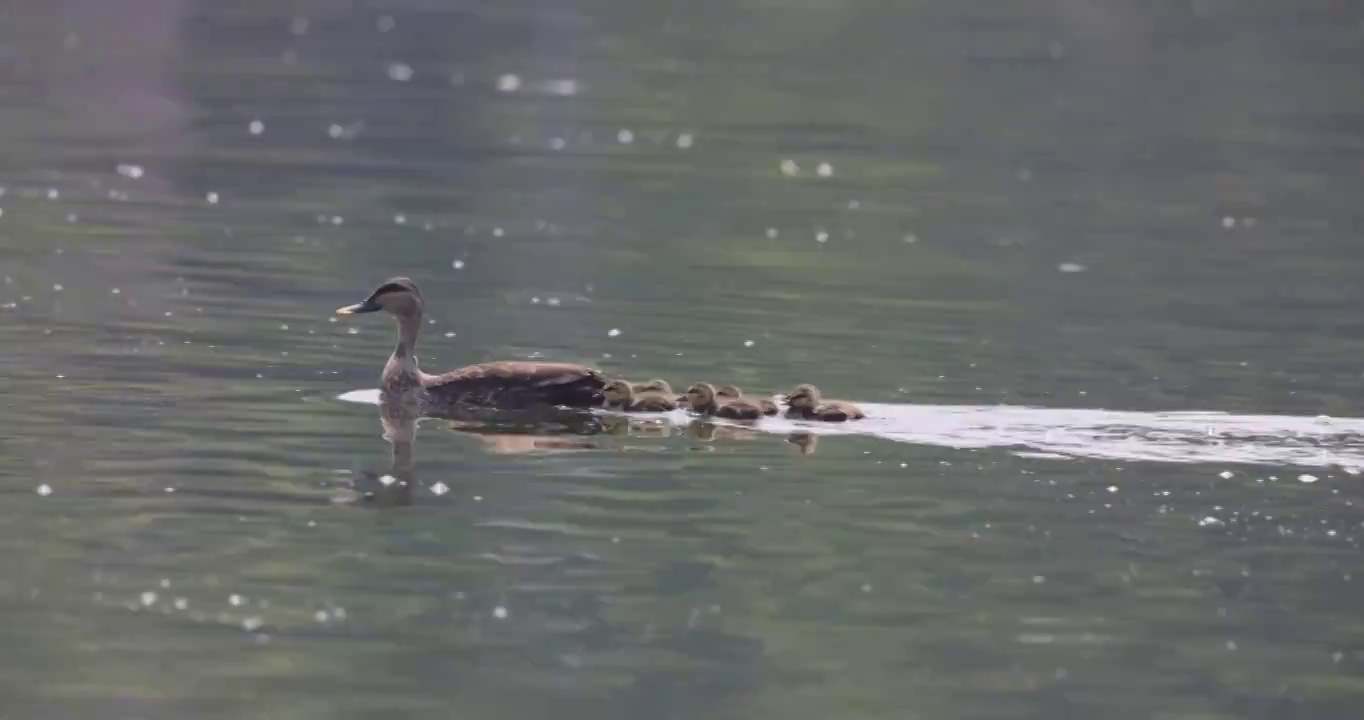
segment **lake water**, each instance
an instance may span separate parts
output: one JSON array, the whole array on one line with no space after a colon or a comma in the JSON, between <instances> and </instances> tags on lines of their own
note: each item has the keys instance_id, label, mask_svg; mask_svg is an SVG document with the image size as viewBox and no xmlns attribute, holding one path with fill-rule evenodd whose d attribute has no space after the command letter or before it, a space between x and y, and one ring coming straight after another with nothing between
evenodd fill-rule
<instances>
[{"instance_id":1,"label":"lake water","mask_svg":"<svg viewBox=\"0 0 1364 720\"><path fill-rule=\"evenodd\" d=\"M1195 2L1124 3L562 2L71 0L8 9L0 29L0 518L0 716L19 718L1087 718L1355 718L1364 699L1364 408L1364 203L1364 11L1345 3ZM611 416L557 433L423 421L412 444L386 436L370 400L393 333L383 318L330 315L398 273L420 282L429 310L419 356L429 372L502 357L581 361L638 379L713 380L776 393L803 381L867 405L869 420L831 427L767 419L755 427Z\"/></svg>"}]
</instances>

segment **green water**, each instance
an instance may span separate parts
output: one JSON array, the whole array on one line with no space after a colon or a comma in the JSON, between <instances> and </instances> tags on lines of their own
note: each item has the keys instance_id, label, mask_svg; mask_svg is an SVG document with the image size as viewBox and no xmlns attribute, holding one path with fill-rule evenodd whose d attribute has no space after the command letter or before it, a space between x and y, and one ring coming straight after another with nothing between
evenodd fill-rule
<instances>
[{"instance_id":1,"label":"green water","mask_svg":"<svg viewBox=\"0 0 1364 720\"><path fill-rule=\"evenodd\" d=\"M429 301L421 361L431 371L489 359L543 357L682 384L706 378L770 392L811 380L835 395L865 402L1364 416L1364 283L1360 283L1364 12L1334 3L836 2L251 2L76 0L6 9L0 32L0 536L0 716L16 718L1218 718L1355 718L1364 695L1360 481L1344 468L1067 458L857 435L824 437L806 454L780 434L671 432L500 439L429 423L397 465L373 408L336 398L373 385L392 340L386 321L329 317L392 274L413 276ZM1329 452L1358 440L1309 438ZM383 475L411 482L396 500Z\"/></svg>"}]
</instances>

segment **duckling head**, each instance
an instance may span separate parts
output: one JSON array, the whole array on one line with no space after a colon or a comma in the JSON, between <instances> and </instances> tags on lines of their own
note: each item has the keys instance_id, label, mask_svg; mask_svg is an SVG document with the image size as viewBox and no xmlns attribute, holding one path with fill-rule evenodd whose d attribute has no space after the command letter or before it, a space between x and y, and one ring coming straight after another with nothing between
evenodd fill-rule
<instances>
[{"instance_id":1,"label":"duckling head","mask_svg":"<svg viewBox=\"0 0 1364 720\"><path fill-rule=\"evenodd\" d=\"M742 390L737 386L733 384L727 384L721 386L716 389L716 394L721 397L736 398L742 397Z\"/></svg>"},{"instance_id":2,"label":"duckling head","mask_svg":"<svg viewBox=\"0 0 1364 720\"><path fill-rule=\"evenodd\" d=\"M375 288L365 300L359 303L339 308L335 311L336 315L348 315L375 312L382 310L399 317L421 314L423 304L422 297L415 283L406 277L394 277Z\"/></svg>"},{"instance_id":3,"label":"duckling head","mask_svg":"<svg viewBox=\"0 0 1364 720\"><path fill-rule=\"evenodd\" d=\"M716 391L714 387L707 383L697 383L690 386L685 393L686 403L693 408L703 408L713 403L716 396Z\"/></svg>"},{"instance_id":4,"label":"duckling head","mask_svg":"<svg viewBox=\"0 0 1364 720\"><path fill-rule=\"evenodd\" d=\"M783 402L787 406L799 410L813 410L819 403L821 398L820 391L813 384L802 384L795 387Z\"/></svg>"},{"instance_id":5,"label":"duckling head","mask_svg":"<svg viewBox=\"0 0 1364 720\"><path fill-rule=\"evenodd\" d=\"M608 404L621 404L629 401L633 395L633 391L629 382L623 379L614 379L609 382L603 387L602 392Z\"/></svg>"},{"instance_id":6,"label":"duckling head","mask_svg":"<svg viewBox=\"0 0 1364 720\"><path fill-rule=\"evenodd\" d=\"M639 391L644 392L656 392L668 395L673 395L674 393L669 383L665 380L657 378L653 378L645 382L639 387Z\"/></svg>"}]
</instances>

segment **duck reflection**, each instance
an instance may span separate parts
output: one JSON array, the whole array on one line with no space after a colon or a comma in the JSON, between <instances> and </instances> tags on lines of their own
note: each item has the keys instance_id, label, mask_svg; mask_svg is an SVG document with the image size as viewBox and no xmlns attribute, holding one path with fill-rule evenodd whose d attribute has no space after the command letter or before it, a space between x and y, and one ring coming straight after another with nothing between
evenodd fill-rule
<instances>
[{"instance_id":1,"label":"duck reflection","mask_svg":"<svg viewBox=\"0 0 1364 720\"><path fill-rule=\"evenodd\" d=\"M415 445L421 420L438 423L440 427L475 439L485 452L501 455L577 452L620 448L620 438L668 438L677 433L708 444L717 441L754 441L766 434L750 428L716 423L707 418L694 418L682 425L676 424L673 418L652 413L641 416L621 414L598 414L588 410L572 408L480 411L436 418L424 415L416 404L401 402L381 402L379 412L383 438L390 444L391 456L387 471L365 473L364 485L355 488L359 501L380 506L407 506L413 503L419 485L415 465ZM785 439L806 455L815 452L817 438L808 432L794 432Z\"/></svg>"}]
</instances>

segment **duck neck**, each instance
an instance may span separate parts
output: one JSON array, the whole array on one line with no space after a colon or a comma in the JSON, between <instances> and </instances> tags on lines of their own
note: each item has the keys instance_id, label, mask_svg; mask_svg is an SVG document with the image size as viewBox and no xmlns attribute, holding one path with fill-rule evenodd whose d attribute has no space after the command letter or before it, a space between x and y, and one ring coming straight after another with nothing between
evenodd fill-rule
<instances>
[{"instance_id":1,"label":"duck neck","mask_svg":"<svg viewBox=\"0 0 1364 720\"><path fill-rule=\"evenodd\" d=\"M398 336L396 345L390 362L396 365L397 370L403 374L417 375L419 371L415 350L421 325L421 313L417 312L395 316L398 328Z\"/></svg>"}]
</instances>

